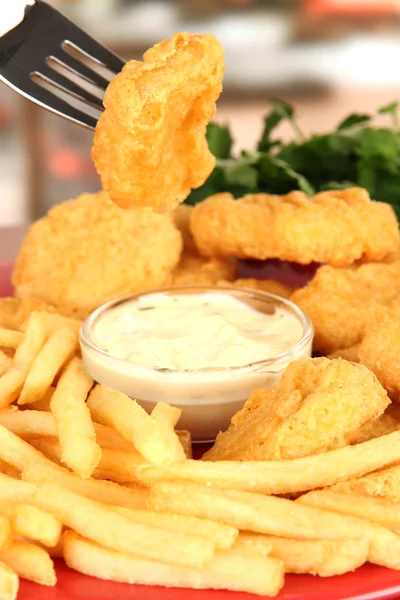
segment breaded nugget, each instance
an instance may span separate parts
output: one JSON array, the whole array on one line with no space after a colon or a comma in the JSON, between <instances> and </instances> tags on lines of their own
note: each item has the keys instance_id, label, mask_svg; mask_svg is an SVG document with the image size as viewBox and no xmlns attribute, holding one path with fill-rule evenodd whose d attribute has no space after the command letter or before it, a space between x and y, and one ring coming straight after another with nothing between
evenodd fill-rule
<instances>
[{"instance_id":1,"label":"breaded nugget","mask_svg":"<svg viewBox=\"0 0 400 600\"><path fill-rule=\"evenodd\" d=\"M362 443L371 439L394 432L400 429L400 422L394 417L386 412L376 419L369 420L355 432L347 438L348 443L352 445Z\"/></svg>"},{"instance_id":2,"label":"breaded nugget","mask_svg":"<svg viewBox=\"0 0 400 600\"><path fill-rule=\"evenodd\" d=\"M307 265L313 262L330 264L336 266L346 266L363 257L372 260L378 260L399 248L400 242L398 223L392 207L388 204L372 201L365 189L351 188L346 190L322 192L311 198L298 191L292 192L285 196L261 194L247 195L236 201L230 193L216 194L196 206L190 220L190 227L196 244L203 255L231 255L240 258L268 259L275 258Z\"/></svg>"},{"instance_id":3,"label":"breaded nugget","mask_svg":"<svg viewBox=\"0 0 400 600\"><path fill-rule=\"evenodd\" d=\"M393 318L388 318L373 327L367 332L360 345L358 354L359 356L359 361L372 371L377 377L393 401L400 402L400 312L397 306L392 305L392 313L396 311L398 315L393 315Z\"/></svg>"},{"instance_id":4,"label":"breaded nugget","mask_svg":"<svg viewBox=\"0 0 400 600\"><path fill-rule=\"evenodd\" d=\"M198 250L196 246L192 235L189 228L189 224L190 218L194 208L193 206L186 204L181 204L174 210L172 214L175 225L181 233L183 241L184 253L192 255L199 255Z\"/></svg>"},{"instance_id":5,"label":"breaded nugget","mask_svg":"<svg viewBox=\"0 0 400 600\"><path fill-rule=\"evenodd\" d=\"M104 187L114 202L123 208L149 206L158 212L170 211L187 197L191 189L202 185L214 168L215 160L208 148L206 137L206 126L215 114L215 103L221 91L224 67L223 50L217 39L212 35L177 33L169 40L163 41L144 53L143 62L130 61L112 81L106 91L104 99L105 110L96 127L92 156Z\"/></svg>"},{"instance_id":6,"label":"breaded nugget","mask_svg":"<svg viewBox=\"0 0 400 600\"><path fill-rule=\"evenodd\" d=\"M104 302L129 293L156 287L164 284L179 260L182 248L181 234L175 227L170 216L154 214L150 209L121 210L110 201L106 193L86 194L52 208L47 215L32 225L22 245L13 273L13 282L17 296L21 298L35 298L48 303L74 316L83 317Z\"/></svg>"},{"instance_id":7,"label":"breaded nugget","mask_svg":"<svg viewBox=\"0 0 400 600\"><path fill-rule=\"evenodd\" d=\"M387 314L389 308L400 293L400 261L389 264L381 263L365 264L355 268L342 269L325 266L319 268L315 276L307 286L295 292L290 299L302 308L312 321L315 330L314 345L314 350L327 354L348 348L360 343L366 333L375 323L379 323Z\"/></svg>"},{"instance_id":8,"label":"breaded nugget","mask_svg":"<svg viewBox=\"0 0 400 600\"><path fill-rule=\"evenodd\" d=\"M269 460L292 459L327 451L345 446L350 435L371 419L381 415L390 402L387 394L374 375L362 365L354 364L341 359L331 361L326 358L309 359L305 358L290 363L281 380L274 388L257 390L250 396L243 409L234 416L227 431L219 434L212 449L204 455L204 460Z\"/></svg>"},{"instance_id":9,"label":"breaded nugget","mask_svg":"<svg viewBox=\"0 0 400 600\"><path fill-rule=\"evenodd\" d=\"M233 285L229 282L234 279L236 268L235 261L222 258L212 258L208 259L203 257L184 254L176 269L172 273L169 281L169 285L176 286L197 285L212 286L217 284L221 279L225 279L227 285Z\"/></svg>"},{"instance_id":10,"label":"breaded nugget","mask_svg":"<svg viewBox=\"0 0 400 600\"><path fill-rule=\"evenodd\" d=\"M359 357L359 350L360 346L358 343L357 345L347 348L335 351L327 356L330 359L334 359L341 358L351 362L360 362Z\"/></svg>"}]
</instances>

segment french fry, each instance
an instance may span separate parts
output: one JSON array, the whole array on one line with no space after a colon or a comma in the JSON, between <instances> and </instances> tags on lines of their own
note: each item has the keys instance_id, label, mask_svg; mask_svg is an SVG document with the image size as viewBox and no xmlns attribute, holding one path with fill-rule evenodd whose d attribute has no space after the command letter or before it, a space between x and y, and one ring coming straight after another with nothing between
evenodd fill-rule
<instances>
[{"instance_id":1,"label":"french fry","mask_svg":"<svg viewBox=\"0 0 400 600\"><path fill-rule=\"evenodd\" d=\"M12 532L11 525L8 519L4 516L0 514L0 551L7 547L11 543L12 537Z\"/></svg>"},{"instance_id":2,"label":"french fry","mask_svg":"<svg viewBox=\"0 0 400 600\"><path fill-rule=\"evenodd\" d=\"M4 563L0 562L0 596L1 600L16 600L18 592L19 586L19 579L17 574Z\"/></svg>"},{"instance_id":3,"label":"french fry","mask_svg":"<svg viewBox=\"0 0 400 600\"><path fill-rule=\"evenodd\" d=\"M36 357L45 343L47 336L47 331L44 322L43 313L33 312L29 318L24 336L16 351L14 358L14 366L6 373L0 377L0 409L4 408L17 399L22 389L25 380Z\"/></svg>"},{"instance_id":4,"label":"french fry","mask_svg":"<svg viewBox=\"0 0 400 600\"><path fill-rule=\"evenodd\" d=\"M87 403L94 420L115 429L123 438L133 443L138 452L148 461L153 464L164 465L178 461L183 461L187 458L175 432L169 427L157 422L135 401L124 395L99 385L90 393Z\"/></svg>"},{"instance_id":5,"label":"french fry","mask_svg":"<svg viewBox=\"0 0 400 600\"><path fill-rule=\"evenodd\" d=\"M0 513L8 519L15 534L25 538L40 542L48 546L55 546L59 541L62 529L61 523L52 515L31 505L27 504L0 503Z\"/></svg>"},{"instance_id":6,"label":"french fry","mask_svg":"<svg viewBox=\"0 0 400 600\"><path fill-rule=\"evenodd\" d=\"M193 458L192 457L192 440L190 432L185 430L176 430L176 433L183 448L186 456L189 459Z\"/></svg>"},{"instance_id":7,"label":"french fry","mask_svg":"<svg viewBox=\"0 0 400 600\"><path fill-rule=\"evenodd\" d=\"M55 390L55 388L51 386L43 397L30 405L29 404L29 409L39 411L51 412L50 409L50 402L53 394Z\"/></svg>"},{"instance_id":8,"label":"french fry","mask_svg":"<svg viewBox=\"0 0 400 600\"><path fill-rule=\"evenodd\" d=\"M398 534L400 533L400 505L383 499L364 496L351 493L342 493L333 491L329 490L314 491L304 495L296 500L300 503L318 507L326 510L353 516L377 523L393 531Z\"/></svg>"},{"instance_id":9,"label":"french fry","mask_svg":"<svg viewBox=\"0 0 400 600\"><path fill-rule=\"evenodd\" d=\"M18 402L19 405L22 405L35 402L41 399L49 389L55 378L62 368L73 356L77 348L78 342L78 332L71 327L65 326L52 333L32 364L30 371L24 383Z\"/></svg>"},{"instance_id":10,"label":"french fry","mask_svg":"<svg viewBox=\"0 0 400 600\"><path fill-rule=\"evenodd\" d=\"M36 486L44 482L53 482L66 489L93 500L107 504L134 509L143 509L147 508L148 493L145 488L139 489L126 488L109 481L105 481L89 479L85 480L61 467L50 463L36 463L26 469L23 473L23 482L33 494ZM1 498L1 486L0 488L0 500ZM0 487L2 482L0 477Z\"/></svg>"},{"instance_id":11,"label":"french fry","mask_svg":"<svg viewBox=\"0 0 400 600\"><path fill-rule=\"evenodd\" d=\"M22 332L17 331L10 329L5 328L0 326L0 347L11 348L16 349L23 339L24 336Z\"/></svg>"},{"instance_id":12,"label":"french fry","mask_svg":"<svg viewBox=\"0 0 400 600\"><path fill-rule=\"evenodd\" d=\"M350 572L361 566L368 560L369 550L369 539L325 540L298 540L283 538L268 537L266 538L272 545L271 556L283 561L286 573L308 574L317 575L321 577L329 577Z\"/></svg>"},{"instance_id":13,"label":"french fry","mask_svg":"<svg viewBox=\"0 0 400 600\"><path fill-rule=\"evenodd\" d=\"M181 587L197 589L224 589L247 592L267 596L276 596L283 586L284 580L283 562L268 557L256 558L250 557L229 551L218 552L203 569L184 568L151 561L147 561L131 555L104 549L72 532L67 532L65 543L65 560L69 567L83 573L103 579L154 586Z\"/></svg>"},{"instance_id":14,"label":"french fry","mask_svg":"<svg viewBox=\"0 0 400 600\"><path fill-rule=\"evenodd\" d=\"M17 470L22 471L30 464L39 461L47 461L46 457L29 444L1 425L0 426L0 460L2 460L13 466Z\"/></svg>"},{"instance_id":15,"label":"french fry","mask_svg":"<svg viewBox=\"0 0 400 600\"><path fill-rule=\"evenodd\" d=\"M284 494L300 492L327 486L368 473L400 460L400 430L354 446L349 446L324 453L291 460L242 462L234 461L223 461L211 462L190 460L162 467L150 466L139 467L138 476L144 483L151 483L162 480L183 480L218 486L223 488L257 492L265 494Z\"/></svg>"},{"instance_id":16,"label":"french fry","mask_svg":"<svg viewBox=\"0 0 400 600\"><path fill-rule=\"evenodd\" d=\"M181 534L134 522L114 512L105 505L83 497L51 483L42 483L38 488L33 497L33 502L38 506L52 513L66 526L80 534L106 547L123 552L127 552L150 559L166 561L171 564L178 564L182 566L189 566L202 567L214 554L214 544L209 540L200 536Z\"/></svg>"},{"instance_id":17,"label":"french fry","mask_svg":"<svg viewBox=\"0 0 400 600\"><path fill-rule=\"evenodd\" d=\"M184 515L163 513L157 513L147 510L132 510L120 507L113 507L114 511L135 522L160 528L169 531L188 534L200 535L212 540L215 545L216 549L222 550L231 548L235 541L239 533L236 528L214 521Z\"/></svg>"},{"instance_id":18,"label":"french fry","mask_svg":"<svg viewBox=\"0 0 400 600\"><path fill-rule=\"evenodd\" d=\"M51 399L50 406L56 423L62 454L62 461L83 478L89 478L101 459L101 448L96 442L95 433L89 410L85 402L88 393L93 384L91 377L87 374L80 359L74 357L65 369L61 376L56 389Z\"/></svg>"},{"instance_id":19,"label":"french fry","mask_svg":"<svg viewBox=\"0 0 400 600\"><path fill-rule=\"evenodd\" d=\"M20 437L28 439L32 437L42 436L45 437L57 437L57 429L53 414L48 410L19 410L14 406L0 411L0 424ZM97 441L101 447L120 450L133 451L133 445L125 440L112 429L97 423L93 423ZM184 438L186 438L186 432L182 432Z\"/></svg>"},{"instance_id":20,"label":"french fry","mask_svg":"<svg viewBox=\"0 0 400 600\"><path fill-rule=\"evenodd\" d=\"M150 491L149 507L157 511L185 514L222 522L240 529L282 537L298 539L324 539L335 540L368 538L370 543L368 561L395 569L400 569L400 538L388 529L377 524L350 516L330 512L290 500L247 492L213 489L192 484L176 484L164 482L155 484Z\"/></svg>"},{"instance_id":21,"label":"french fry","mask_svg":"<svg viewBox=\"0 0 400 600\"><path fill-rule=\"evenodd\" d=\"M154 408L151 413L152 418L159 423L162 424L171 429L174 430L180 418L182 411L179 409L163 402L159 402Z\"/></svg>"},{"instance_id":22,"label":"french fry","mask_svg":"<svg viewBox=\"0 0 400 600\"><path fill-rule=\"evenodd\" d=\"M272 544L268 537L264 535L240 532L232 548L233 551L237 551L245 555L258 557L263 556L271 556Z\"/></svg>"},{"instance_id":23,"label":"french fry","mask_svg":"<svg viewBox=\"0 0 400 600\"><path fill-rule=\"evenodd\" d=\"M6 353L1 350L0 351L0 376L1 376L6 373L11 369L13 365L13 361Z\"/></svg>"},{"instance_id":24,"label":"french fry","mask_svg":"<svg viewBox=\"0 0 400 600\"><path fill-rule=\"evenodd\" d=\"M18 502L22 503L27 502L32 498L36 489L35 485L15 479L6 474L0 473L0 502Z\"/></svg>"},{"instance_id":25,"label":"french fry","mask_svg":"<svg viewBox=\"0 0 400 600\"><path fill-rule=\"evenodd\" d=\"M105 479L120 483L136 482L139 485L144 485L136 478L136 472L139 466L145 463L143 457L133 450L129 452L123 450L101 449L101 457L98 466L92 474L92 477L99 479ZM48 458L58 465L62 466L62 453L60 445L55 439L32 439L31 444Z\"/></svg>"},{"instance_id":26,"label":"french fry","mask_svg":"<svg viewBox=\"0 0 400 600\"><path fill-rule=\"evenodd\" d=\"M20 479L21 474L19 470L16 469L12 466L5 462L0 460L0 473L2 473L11 477L18 479Z\"/></svg>"},{"instance_id":27,"label":"french fry","mask_svg":"<svg viewBox=\"0 0 400 600\"><path fill-rule=\"evenodd\" d=\"M56 576L53 562L47 552L42 548L30 543L24 541L14 540L9 547L4 550L0 551L0 562L6 565L20 577L37 583L42 585L51 586L56 585Z\"/></svg>"}]
</instances>

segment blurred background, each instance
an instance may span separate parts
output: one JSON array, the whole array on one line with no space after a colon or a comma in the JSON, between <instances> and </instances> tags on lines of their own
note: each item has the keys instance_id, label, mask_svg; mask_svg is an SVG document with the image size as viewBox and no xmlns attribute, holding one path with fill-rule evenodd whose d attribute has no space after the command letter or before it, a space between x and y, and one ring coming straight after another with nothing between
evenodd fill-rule
<instances>
[{"instance_id":1,"label":"blurred background","mask_svg":"<svg viewBox=\"0 0 400 600\"><path fill-rule=\"evenodd\" d=\"M210 32L218 36L225 50L226 70L223 95L218 104L217 121L230 124L237 148L253 148L262 128L262 118L268 109L268 98L279 96L294 104L303 132L325 132L350 112L367 112L400 98L400 0L62 0L54 0L52 3L98 39L126 59L139 58L148 47L177 31ZM92 133L49 114L24 100L0 84L0 226L10 226L24 224L44 214L51 205L73 197L84 191L96 191L100 183L90 159ZM292 135L283 128L282 136Z\"/></svg>"}]
</instances>

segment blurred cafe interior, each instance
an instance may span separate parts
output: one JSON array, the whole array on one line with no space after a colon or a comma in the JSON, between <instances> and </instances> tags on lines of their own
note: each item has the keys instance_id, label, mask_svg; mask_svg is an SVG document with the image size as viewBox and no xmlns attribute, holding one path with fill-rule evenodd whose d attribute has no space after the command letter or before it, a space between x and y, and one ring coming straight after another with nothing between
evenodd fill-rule
<instances>
[{"instance_id":1,"label":"blurred cafe interior","mask_svg":"<svg viewBox=\"0 0 400 600\"><path fill-rule=\"evenodd\" d=\"M253 148L262 128L262 122L271 98L279 97L294 105L301 129L306 133L327 131L348 114L354 112L364 113L400 98L400 0L370 0L53 0L52 4L125 59L140 58L148 47L180 30L215 33L223 45L226 59L226 70L223 95L219 101L216 121L230 124L236 148ZM90 157L92 133L44 111L0 85L0 226L6 227L24 224L43 215L51 206L85 191L97 191L99 181ZM283 124L280 133L283 137L292 135L288 124Z\"/></svg>"}]
</instances>

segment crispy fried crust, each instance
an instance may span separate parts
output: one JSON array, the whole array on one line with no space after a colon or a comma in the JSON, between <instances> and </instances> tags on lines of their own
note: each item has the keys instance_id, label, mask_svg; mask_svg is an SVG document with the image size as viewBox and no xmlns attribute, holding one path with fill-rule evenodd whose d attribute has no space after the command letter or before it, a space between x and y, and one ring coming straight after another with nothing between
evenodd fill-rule
<instances>
[{"instance_id":1,"label":"crispy fried crust","mask_svg":"<svg viewBox=\"0 0 400 600\"><path fill-rule=\"evenodd\" d=\"M328 489L334 491L358 494L387 499L390 502L400 503L400 465L395 465L366 475L362 477L345 482L338 483Z\"/></svg>"},{"instance_id":2,"label":"crispy fried crust","mask_svg":"<svg viewBox=\"0 0 400 600\"><path fill-rule=\"evenodd\" d=\"M211 286L215 285L223 278L227 285L232 285L232 281L235 275L236 268L235 261L222 258L212 258L208 259L203 257L183 254L180 262L171 275L169 283L174 286L197 285Z\"/></svg>"},{"instance_id":3,"label":"crispy fried crust","mask_svg":"<svg viewBox=\"0 0 400 600\"><path fill-rule=\"evenodd\" d=\"M250 396L243 409L234 416L227 431L219 434L214 446L204 455L204 460L276 460L297 458L342 447L348 443L348 438L366 422L381 415L390 401L386 393L375 376L362 365L354 364L340 359L331 361L326 358L311 359L305 358L291 363L283 375L280 381L274 388L257 390Z\"/></svg>"},{"instance_id":4,"label":"crispy fried crust","mask_svg":"<svg viewBox=\"0 0 400 600\"><path fill-rule=\"evenodd\" d=\"M295 287L273 280L264 280L252 278L242 278L240 279L236 279L233 283L233 285L243 288L248 288L263 291L283 297L289 299L296 289ZM222 285L225 282L221 282Z\"/></svg>"},{"instance_id":5,"label":"crispy fried crust","mask_svg":"<svg viewBox=\"0 0 400 600\"><path fill-rule=\"evenodd\" d=\"M376 419L369 420L362 426L355 433L348 437L348 441L351 445L362 443L374 438L389 434L400 429L400 423L396 418L385 411L385 413Z\"/></svg>"},{"instance_id":6,"label":"crispy fried crust","mask_svg":"<svg viewBox=\"0 0 400 600\"><path fill-rule=\"evenodd\" d=\"M159 212L172 210L187 197L191 189L201 186L213 169L215 160L209 151L205 135L207 124L215 114L215 103L221 91L224 67L223 52L218 40L212 35L177 33L170 39L156 45L144 54L143 62L130 61L112 81L105 94L104 102L105 110L96 127L92 156L101 178L103 188L108 191L112 200L121 207L148 206Z\"/></svg>"},{"instance_id":7,"label":"crispy fried crust","mask_svg":"<svg viewBox=\"0 0 400 600\"><path fill-rule=\"evenodd\" d=\"M308 285L294 293L291 300L303 309L312 321L315 330L314 345L315 350L327 354L348 348L360 343L366 333L375 323L379 323L385 318L388 310L396 300L400 292L400 261L389 264L379 263L366 264L356 268L340 269L327 266L321 267Z\"/></svg>"},{"instance_id":8,"label":"crispy fried crust","mask_svg":"<svg viewBox=\"0 0 400 600\"><path fill-rule=\"evenodd\" d=\"M363 256L369 260L378 260L399 248L400 240L397 220L390 204L371 201L367 192L360 188L351 188L343 191L329 191L320 193L311 199L298 190L285 196L261 194L248 195L236 201L230 193L217 194L196 206L191 217L190 226L197 246L204 255L230 255L242 258L268 259L273 258L305 264L317 262L346 267Z\"/></svg>"},{"instance_id":9,"label":"crispy fried crust","mask_svg":"<svg viewBox=\"0 0 400 600\"><path fill-rule=\"evenodd\" d=\"M96 307L111 299L133 292L163 285L180 259L182 244L181 235L174 225L170 216L154 214L150 209L121 210L110 201L105 193L82 195L76 199L56 206L43 218L32 225L22 245L13 273L13 282L17 296L21 298L33 297L46 302L70 314L83 317Z\"/></svg>"},{"instance_id":10,"label":"crispy fried crust","mask_svg":"<svg viewBox=\"0 0 400 600\"><path fill-rule=\"evenodd\" d=\"M392 305L392 314L396 308L397 315L393 314L392 318L388 318L369 330L362 341L358 352L360 362L375 373L381 383L386 390L393 401L400 402L400 314L399 306Z\"/></svg>"}]
</instances>

